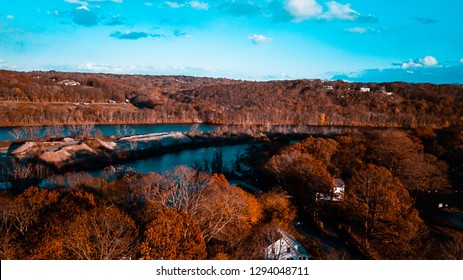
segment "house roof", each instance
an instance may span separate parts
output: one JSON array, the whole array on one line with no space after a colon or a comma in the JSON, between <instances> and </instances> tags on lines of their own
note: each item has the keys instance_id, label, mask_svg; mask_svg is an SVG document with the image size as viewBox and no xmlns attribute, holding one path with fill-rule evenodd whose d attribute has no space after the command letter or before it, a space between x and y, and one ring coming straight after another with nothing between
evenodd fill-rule
<instances>
[{"instance_id":1,"label":"house roof","mask_svg":"<svg viewBox=\"0 0 463 280\"><path fill-rule=\"evenodd\" d=\"M285 259L288 257L295 256L302 257L306 257L313 258L310 254L296 238L280 229L278 231L281 236L281 238L272 244L268 246L267 250L267 254L275 254L280 255L280 259ZM288 247L291 248L291 252L287 252L283 249Z\"/></svg>"}]
</instances>

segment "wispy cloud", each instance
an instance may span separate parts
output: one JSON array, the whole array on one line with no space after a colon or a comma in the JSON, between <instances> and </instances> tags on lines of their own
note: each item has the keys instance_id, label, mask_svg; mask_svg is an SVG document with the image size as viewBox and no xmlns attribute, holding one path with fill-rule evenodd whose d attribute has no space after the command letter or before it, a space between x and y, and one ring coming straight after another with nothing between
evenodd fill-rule
<instances>
[{"instance_id":1,"label":"wispy cloud","mask_svg":"<svg viewBox=\"0 0 463 280\"><path fill-rule=\"evenodd\" d=\"M133 32L121 32L117 31L110 34L110 37L121 40L137 40L146 38L150 37L155 38L159 38L164 37L164 35L155 33L139 32L131 31Z\"/></svg>"},{"instance_id":2,"label":"wispy cloud","mask_svg":"<svg viewBox=\"0 0 463 280\"><path fill-rule=\"evenodd\" d=\"M272 38L270 38L260 34L255 34L248 36L248 39L251 40L252 43L256 45L263 44L267 44L272 42Z\"/></svg>"},{"instance_id":3,"label":"wispy cloud","mask_svg":"<svg viewBox=\"0 0 463 280\"><path fill-rule=\"evenodd\" d=\"M170 1L166 1L165 3L164 1L164 4L171 8L175 9L180 8L185 6L185 4L177 2Z\"/></svg>"},{"instance_id":4,"label":"wispy cloud","mask_svg":"<svg viewBox=\"0 0 463 280\"><path fill-rule=\"evenodd\" d=\"M99 64L91 62L88 63L86 63L78 65L77 67L73 66L68 66L65 68L76 69L79 71L99 72L110 73L128 73L133 71L137 69L137 66L119 65Z\"/></svg>"},{"instance_id":5,"label":"wispy cloud","mask_svg":"<svg viewBox=\"0 0 463 280\"><path fill-rule=\"evenodd\" d=\"M65 0L67 3L79 5L80 6L75 9L91 11L90 10L90 3L94 2L97 3L102 3L106 2L119 3L119 4L123 2L123 0L84 0L86 1L80 0Z\"/></svg>"},{"instance_id":6,"label":"wispy cloud","mask_svg":"<svg viewBox=\"0 0 463 280\"><path fill-rule=\"evenodd\" d=\"M99 73L113 73L120 74L118 73L131 74L150 74L155 75L159 74L166 75L172 75L179 74L186 75L220 77L227 76L227 71L221 69L194 67L183 65L140 65L132 64L134 65L118 64L107 64L101 63L90 62L76 65L55 65L48 67L51 69L56 69L62 71L92 72Z\"/></svg>"},{"instance_id":7,"label":"wispy cloud","mask_svg":"<svg viewBox=\"0 0 463 280\"><path fill-rule=\"evenodd\" d=\"M183 38L188 38L192 37L191 35L184 31L182 31L178 29L173 31L173 35L176 37Z\"/></svg>"},{"instance_id":8,"label":"wispy cloud","mask_svg":"<svg viewBox=\"0 0 463 280\"><path fill-rule=\"evenodd\" d=\"M108 26L112 26L123 25L125 24L127 20L126 17L118 15L116 16L112 16L105 20L103 24Z\"/></svg>"},{"instance_id":9,"label":"wispy cloud","mask_svg":"<svg viewBox=\"0 0 463 280\"><path fill-rule=\"evenodd\" d=\"M462 57L459 61L459 62L463 64L463 59Z\"/></svg>"},{"instance_id":10,"label":"wispy cloud","mask_svg":"<svg viewBox=\"0 0 463 280\"><path fill-rule=\"evenodd\" d=\"M8 15L7 14L6 19L10 20L14 20L16 18L12 15Z\"/></svg>"},{"instance_id":11,"label":"wispy cloud","mask_svg":"<svg viewBox=\"0 0 463 280\"><path fill-rule=\"evenodd\" d=\"M371 33L381 33L381 32L375 29L369 28L359 27L356 27L352 28L348 28L344 30L350 33L362 34Z\"/></svg>"},{"instance_id":12,"label":"wispy cloud","mask_svg":"<svg viewBox=\"0 0 463 280\"><path fill-rule=\"evenodd\" d=\"M5 69L16 69L17 67L16 65L12 65L1 59L0 60L0 68Z\"/></svg>"},{"instance_id":13,"label":"wispy cloud","mask_svg":"<svg viewBox=\"0 0 463 280\"><path fill-rule=\"evenodd\" d=\"M355 82L392 82L399 81L417 83L453 84L463 84L463 64L459 64L457 65L453 65L438 67L419 67L403 69L401 68L371 69L366 69L359 72L335 75L331 77L332 80L336 80L340 79Z\"/></svg>"},{"instance_id":14,"label":"wispy cloud","mask_svg":"<svg viewBox=\"0 0 463 280\"><path fill-rule=\"evenodd\" d=\"M192 1L188 2L183 0L180 0L176 1L165 1L164 4L166 6L173 9L177 9L187 7L189 7L196 10L208 10L209 8L209 4L206 2L197 1L197 0Z\"/></svg>"},{"instance_id":15,"label":"wispy cloud","mask_svg":"<svg viewBox=\"0 0 463 280\"><path fill-rule=\"evenodd\" d=\"M195 1L191 1L189 4L192 9L201 10L208 10L209 8L209 4L205 2Z\"/></svg>"},{"instance_id":16,"label":"wispy cloud","mask_svg":"<svg viewBox=\"0 0 463 280\"><path fill-rule=\"evenodd\" d=\"M433 19L431 18L415 17L414 19L418 22L422 24L434 24L438 23L438 20Z\"/></svg>"},{"instance_id":17,"label":"wispy cloud","mask_svg":"<svg viewBox=\"0 0 463 280\"><path fill-rule=\"evenodd\" d=\"M350 6L352 4L341 4L337 2L333 1L326 3L327 7L328 7L328 11L324 13L320 16L320 18L328 20L333 20L335 19L352 21L356 20L360 15L357 11L353 10Z\"/></svg>"}]
</instances>

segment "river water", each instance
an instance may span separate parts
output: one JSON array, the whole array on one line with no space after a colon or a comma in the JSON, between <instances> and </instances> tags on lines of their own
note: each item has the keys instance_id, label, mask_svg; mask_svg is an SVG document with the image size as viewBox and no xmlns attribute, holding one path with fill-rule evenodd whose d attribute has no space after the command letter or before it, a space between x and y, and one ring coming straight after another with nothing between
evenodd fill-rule
<instances>
[{"instance_id":1,"label":"river water","mask_svg":"<svg viewBox=\"0 0 463 280\"><path fill-rule=\"evenodd\" d=\"M143 124L139 125L127 125L128 129L127 131L121 131L122 135L131 134L143 134L167 132L189 132L193 130L206 133L216 131L225 126L223 125L199 124ZM272 132L287 133L299 132L313 134L339 134L349 132L365 131L366 130L378 129L379 128L363 127L350 127L340 126L336 127L330 126L272 126ZM121 130L125 125L95 125L92 134L93 136L97 130L104 136L120 136L117 130ZM13 133L16 128L14 127L0 127L0 141L8 141L15 140ZM53 126L43 126L41 127L37 127L38 133L34 131L34 134L39 134L40 138L52 133L48 130ZM63 136L71 136L72 129L67 126L62 126L60 133ZM32 139L31 137L23 135L22 140ZM234 126L228 126L229 128L233 128ZM236 127L239 131L239 126L235 126ZM22 129L27 131L27 128Z\"/></svg>"},{"instance_id":2,"label":"river water","mask_svg":"<svg viewBox=\"0 0 463 280\"><path fill-rule=\"evenodd\" d=\"M221 147L211 147L187 150L185 150L175 153L169 153L149 158L132 161L121 164L124 167L133 169L134 171L142 173L155 172L160 173L174 169L177 165L183 165L195 168L198 168L209 171L213 171L211 165L215 157L219 157L222 162L222 172L227 172L236 171L236 162L238 158L246 153L246 150L253 144L244 144L240 145L229 145Z\"/></svg>"},{"instance_id":3,"label":"river water","mask_svg":"<svg viewBox=\"0 0 463 280\"><path fill-rule=\"evenodd\" d=\"M207 133L215 130L218 126L214 125L204 124L195 125L189 124L149 124L147 125L127 125L128 129L128 134L144 134L155 133L168 132L175 131L184 133L190 131L194 128L198 131ZM122 129L125 126L121 125L95 125L94 131L98 130L105 136L118 136L118 128ZM9 141L14 140L12 133L15 128L13 127L0 127L0 141ZM62 132L61 132L63 136L70 136L71 134L69 127L63 125ZM47 132L47 126L39 127L39 133L41 137L46 136Z\"/></svg>"}]
</instances>

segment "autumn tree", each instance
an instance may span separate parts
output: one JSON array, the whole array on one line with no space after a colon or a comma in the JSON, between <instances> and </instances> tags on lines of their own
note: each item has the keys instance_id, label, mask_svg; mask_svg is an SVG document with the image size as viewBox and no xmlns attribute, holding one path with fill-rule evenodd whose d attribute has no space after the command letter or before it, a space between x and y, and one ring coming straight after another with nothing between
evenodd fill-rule
<instances>
[{"instance_id":1,"label":"autumn tree","mask_svg":"<svg viewBox=\"0 0 463 280\"><path fill-rule=\"evenodd\" d=\"M68 230L70 226L74 222L76 218L93 209L97 206L97 202L92 194L79 190L71 190L60 195L57 203L46 209L46 214L41 218L42 223L39 227L35 228L35 234L32 240L33 245L29 245L31 248L29 258L36 259L71 259L75 256L65 248L65 240L68 235Z\"/></svg>"},{"instance_id":2,"label":"autumn tree","mask_svg":"<svg viewBox=\"0 0 463 280\"><path fill-rule=\"evenodd\" d=\"M412 139L405 131L389 130L375 133L369 137L368 148L365 157L366 161L388 168L394 176L398 177L414 199L420 194L432 190L450 190L450 184L447 178L447 167L445 162L439 160L432 155L424 153L423 146L418 139Z\"/></svg>"},{"instance_id":3,"label":"autumn tree","mask_svg":"<svg viewBox=\"0 0 463 280\"><path fill-rule=\"evenodd\" d=\"M206 242L214 239L227 243L231 245L246 237L250 232L252 228L261 218L261 210L260 205L254 196L237 187L231 187L223 175L219 175L213 174L208 185L194 194L194 196L198 196L199 207L189 213L202 230Z\"/></svg>"},{"instance_id":4,"label":"autumn tree","mask_svg":"<svg viewBox=\"0 0 463 280\"><path fill-rule=\"evenodd\" d=\"M263 218L262 223L275 224L281 227L286 228L291 225L294 220L296 216L296 211L295 207L291 203L288 194L283 191L279 189L275 189L261 195L258 200L261 205L263 213Z\"/></svg>"},{"instance_id":5,"label":"autumn tree","mask_svg":"<svg viewBox=\"0 0 463 280\"><path fill-rule=\"evenodd\" d=\"M198 260L206 258L206 246L200 229L195 223L193 219L186 213L179 212L174 209L153 203L147 203L145 207L145 218L152 221L147 222L140 248L140 254L143 259L154 260Z\"/></svg>"},{"instance_id":6,"label":"autumn tree","mask_svg":"<svg viewBox=\"0 0 463 280\"><path fill-rule=\"evenodd\" d=\"M318 214L317 193L331 193L333 178L326 168L323 162L306 153L298 151L292 151L287 153L283 152L274 156L266 163L265 168L274 179L287 191L289 195L293 196L299 208L305 212L311 212L316 221L318 218Z\"/></svg>"},{"instance_id":7,"label":"autumn tree","mask_svg":"<svg viewBox=\"0 0 463 280\"><path fill-rule=\"evenodd\" d=\"M63 247L68 253L67 257L72 259L87 260L103 260L126 259L131 259L134 254L137 234L136 227L132 219L114 207L99 207L83 213L74 218L73 222L66 226L66 233L63 237Z\"/></svg>"},{"instance_id":8,"label":"autumn tree","mask_svg":"<svg viewBox=\"0 0 463 280\"><path fill-rule=\"evenodd\" d=\"M39 189L36 187L31 187L18 196L18 197L4 208L0 211L1 219L1 240L0 253L1 259L18 258L28 258L28 243L30 236L35 234L35 229L39 224L43 215L47 208L54 204L58 201L59 194L53 191Z\"/></svg>"},{"instance_id":9,"label":"autumn tree","mask_svg":"<svg viewBox=\"0 0 463 280\"><path fill-rule=\"evenodd\" d=\"M367 164L360 171L359 170L347 184L346 205L350 220L362 230L359 233L362 238L363 245L368 249L373 249L383 258L413 258L422 235L426 233L426 229L423 222L414 208L412 200L404 187L398 179L394 178L390 172L383 167L379 167L372 164Z\"/></svg>"}]
</instances>

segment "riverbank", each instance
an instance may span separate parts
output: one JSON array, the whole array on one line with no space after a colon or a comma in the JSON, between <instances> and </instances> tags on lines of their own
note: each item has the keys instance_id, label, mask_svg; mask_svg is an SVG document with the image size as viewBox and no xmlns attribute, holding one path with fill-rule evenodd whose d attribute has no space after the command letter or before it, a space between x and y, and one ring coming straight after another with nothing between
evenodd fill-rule
<instances>
[{"instance_id":1,"label":"riverbank","mask_svg":"<svg viewBox=\"0 0 463 280\"><path fill-rule=\"evenodd\" d=\"M191 135L186 133L176 132L164 132L130 136L126 137L96 138L75 139L67 137L44 141L23 141L3 142L0 153L3 160L8 162L12 165L20 163L21 165L32 164L45 166L55 172L91 170L135 160L157 156L162 154L179 152L185 150L208 147L256 143L271 141L267 136L234 135L220 136L208 134Z\"/></svg>"}]
</instances>

